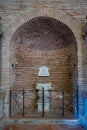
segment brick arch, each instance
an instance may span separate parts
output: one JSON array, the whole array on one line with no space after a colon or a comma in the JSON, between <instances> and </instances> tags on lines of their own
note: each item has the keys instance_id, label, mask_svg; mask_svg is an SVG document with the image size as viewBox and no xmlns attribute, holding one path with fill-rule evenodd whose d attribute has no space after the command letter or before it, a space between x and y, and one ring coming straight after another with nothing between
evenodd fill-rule
<instances>
[{"instance_id":1,"label":"brick arch","mask_svg":"<svg viewBox=\"0 0 87 130\"><path fill-rule=\"evenodd\" d=\"M71 29L75 36L77 41L78 41L78 37L80 36L81 30L80 24L70 16L67 14L63 12L65 11L60 10L62 11L52 8L33 8L28 11L30 12L23 11L25 12L20 13L16 19L11 23L8 25L7 32L7 36L9 39L10 40L13 34L17 29L17 28L27 21L28 20L29 20L35 17L43 16L52 17L56 19L65 24Z\"/></svg>"},{"instance_id":2,"label":"brick arch","mask_svg":"<svg viewBox=\"0 0 87 130\"><path fill-rule=\"evenodd\" d=\"M78 86L79 84L81 88L82 85L80 84L80 80L83 80L83 67L81 67L82 63L84 63L84 60L82 51L83 51L82 49L83 41L81 37L81 27L80 23L79 23L70 16L67 14L63 12L65 11L61 11L56 8L57 9L51 8L33 8L31 9L27 12L25 11L19 14L19 16L9 25L7 29L7 33L6 36L9 41L11 40L12 36L19 26L20 26L28 20L29 20L35 17L42 16L52 17L67 25L72 31L76 39L77 45L77 57L79 62L78 63L78 70L81 70L79 71L78 72Z\"/></svg>"},{"instance_id":3,"label":"brick arch","mask_svg":"<svg viewBox=\"0 0 87 130\"><path fill-rule=\"evenodd\" d=\"M65 91L68 98L65 99L70 102L72 97L71 96L74 92L74 85L73 80L75 80L75 69L74 67L77 63L77 54L76 41L74 36L72 32L69 28L69 27L57 20L51 17L41 16L40 17L36 17L26 22L18 28L16 32L14 34L11 41L12 51L13 57L11 58L13 61L16 60L18 64L18 67L16 68L15 77L15 81L13 85L15 89L20 88L25 88L34 89L37 82L51 82L52 84L52 89L57 89L61 91L62 89ZM50 75L48 78L38 77L38 71L37 71L39 66L48 66L50 70ZM70 67L70 64L74 66L72 67ZM71 49L72 51L72 52L70 51ZM50 35L51 37L48 36ZM14 51L14 55L13 53ZM15 56L15 60L14 58Z\"/></svg>"},{"instance_id":4,"label":"brick arch","mask_svg":"<svg viewBox=\"0 0 87 130\"><path fill-rule=\"evenodd\" d=\"M80 64L84 63L85 61L85 59L83 58L85 54L86 53L82 54L82 50L80 48L84 49L82 47L84 43L84 41L82 39L81 35L82 31L81 28L81 24L79 23L69 15L64 12L65 11L59 10L58 11L57 7L55 8L32 8L28 10L30 11L25 11L20 13L16 19L11 23L9 25L7 28L6 32L5 37L8 41L10 41L14 33L17 29L19 27L28 20L29 20L35 17L43 16L52 17L58 20L68 26L72 31L76 39L77 44L78 42L77 47L77 55L78 59L80 62L78 64L78 69L82 70L82 74L83 72L83 68L80 68ZM82 78L82 81L83 79L82 75L80 78ZM78 83L79 85L79 82Z\"/></svg>"},{"instance_id":5,"label":"brick arch","mask_svg":"<svg viewBox=\"0 0 87 130\"><path fill-rule=\"evenodd\" d=\"M84 43L81 36L82 31L81 28L81 24L79 23L69 15L64 12L65 11L59 10L56 8L32 8L28 11L25 11L20 13L16 19L11 23L9 25L7 28L6 32L5 37L8 41L10 41L14 33L18 28L19 27L28 20L32 19L33 18L41 16L45 16L54 18L68 26L72 31L76 39L77 44L78 42L77 47L77 55L78 59L80 62L78 64L78 69L82 70L83 71L82 67L81 69L80 67L80 63L81 64L85 62L85 59L81 58L86 54L82 54L82 50L79 48L82 48L83 43ZM80 78L84 79L83 78L82 75ZM79 85L79 82L78 83Z\"/></svg>"},{"instance_id":6,"label":"brick arch","mask_svg":"<svg viewBox=\"0 0 87 130\"><path fill-rule=\"evenodd\" d=\"M69 46L72 44L75 44L76 46L76 41L75 37L73 33L69 27L63 23L51 17L43 16L39 16L41 17L37 17L30 19L32 20L29 20L19 27L14 34L12 38L13 42L14 40L14 45L19 44L26 44L26 47L28 43L29 44L28 47L32 51L37 51L39 50L44 51L55 50L60 49L64 47ZM30 40L30 41L27 40L31 39ZM11 43L12 45L12 42Z\"/></svg>"}]
</instances>

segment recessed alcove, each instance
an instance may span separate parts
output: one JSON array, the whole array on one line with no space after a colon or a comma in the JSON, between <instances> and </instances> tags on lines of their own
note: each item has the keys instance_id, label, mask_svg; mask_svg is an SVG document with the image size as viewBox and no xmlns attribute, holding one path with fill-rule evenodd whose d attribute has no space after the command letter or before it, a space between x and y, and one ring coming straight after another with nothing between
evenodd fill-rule
<instances>
[{"instance_id":1,"label":"recessed alcove","mask_svg":"<svg viewBox=\"0 0 87 130\"><path fill-rule=\"evenodd\" d=\"M26 22L17 29L12 38L11 41L10 48L11 46L11 54L10 58L11 64L16 63L17 63L17 67L16 68L11 70L11 79L10 79L14 89L31 89L35 90L36 88L36 84L39 83L51 83L51 86L52 90L65 91L65 98L66 102L65 103L66 107L69 103L69 109L74 112L75 108L73 108L73 101L75 105L75 103L73 99L73 95L75 94L77 79L76 74L77 76L77 52L76 41L74 35L68 26L53 18L49 17L41 16L42 17L37 17L30 20ZM50 75L48 76L38 76L39 66L48 66ZM37 104L35 100L35 96L34 98L32 92L32 98L33 104ZM25 101L28 102L28 100ZM56 100L55 103L56 105Z\"/></svg>"}]
</instances>

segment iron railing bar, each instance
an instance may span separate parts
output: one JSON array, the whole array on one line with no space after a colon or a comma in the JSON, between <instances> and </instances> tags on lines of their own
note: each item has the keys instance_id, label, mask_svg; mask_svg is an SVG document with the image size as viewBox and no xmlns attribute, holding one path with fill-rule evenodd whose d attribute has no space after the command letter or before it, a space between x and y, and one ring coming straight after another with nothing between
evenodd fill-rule
<instances>
[{"instance_id":1,"label":"iron railing bar","mask_svg":"<svg viewBox=\"0 0 87 130\"><path fill-rule=\"evenodd\" d=\"M10 118L11 116L11 102L12 94L12 90L10 90L10 103L9 108L10 106L9 111L10 116L9 114Z\"/></svg>"},{"instance_id":2,"label":"iron railing bar","mask_svg":"<svg viewBox=\"0 0 87 130\"><path fill-rule=\"evenodd\" d=\"M76 95L77 107L77 119L79 116L79 108L78 97L78 89L76 89Z\"/></svg>"},{"instance_id":3,"label":"iron railing bar","mask_svg":"<svg viewBox=\"0 0 87 130\"><path fill-rule=\"evenodd\" d=\"M3 99L3 116L4 114L4 106L5 96Z\"/></svg>"},{"instance_id":4,"label":"iron railing bar","mask_svg":"<svg viewBox=\"0 0 87 130\"><path fill-rule=\"evenodd\" d=\"M43 90L40 90L42 94L41 97L42 95L42 100L41 98L42 102L42 114L41 112L42 117L45 117L45 113L46 115L45 110L45 92L48 91L56 97L54 97L55 99L55 100L60 97L57 96L63 96L62 97L61 101L62 105L61 112L62 110L62 115L64 118L65 110L65 102L64 104L65 100L65 91L57 90L58 89L54 90L44 90L44 88L41 89ZM26 93L27 91L30 92L32 91L30 90L23 89L19 91L20 90L11 90L10 91L10 118L12 116L12 112L13 108L12 110L13 102L12 104L13 99L16 103L20 100L17 101L16 97L15 99L16 95L15 92L18 91L16 92L20 91L18 92L22 94L21 95L23 94L23 99L21 100L23 100L22 104L23 102L22 107L23 107L22 110L23 113L21 113L24 118L25 114L25 102L26 98L25 100L26 96ZM78 115L78 101L77 103L77 117ZM77 96L78 91L76 91L76 97L78 100L78 94ZM16 106L20 108L19 105L21 104L19 104ZM60 95L56 96L55 93L58 94ZM33 91L36 92L34 91L39 91L37 90L31 90ZM31 100L31 98L28 99ZM55 110L53 107L54 111L55 111ZM18 98L20 98L19 96ZM52 97L52 95L51 96Z\"/></svg>"},{"instance_id":5,"label":"iron railing bar","mask_svg":"<svg viewBox=\"0 0 87 130\"><path fill-rule=\"evenodd\" d=\"M64 118L64 91L62 91L62 115Z\"/></svg>"},{"instance_id":6,"label":"iron railing bar","mask_svg":"<svg viewBox=\"0 0 87 130\"><path fill-rule=\"evenodd\" d=\"M25 102L24 97L25 99L25 92L23 88L23 118L25 115Z\"/></svg>"},{"instance_id":7,"label":"iron railing bar","mask_svg":"<svg viewBox=\"0 0 87 130\"><path fill-rule=\"evenodd\" d=\"M43 118L45 114L44 111L44 88L42 88L42 116Z\"/></svg>"}]
</instances>

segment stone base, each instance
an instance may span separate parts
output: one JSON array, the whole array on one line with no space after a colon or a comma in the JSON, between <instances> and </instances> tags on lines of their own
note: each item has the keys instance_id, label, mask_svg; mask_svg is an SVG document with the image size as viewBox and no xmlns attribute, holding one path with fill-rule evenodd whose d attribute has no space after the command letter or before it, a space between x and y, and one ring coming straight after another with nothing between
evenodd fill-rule
<instances>
[{"instance_id":1,"label":"stone base","mask_svg":"<svg viewBox=\"0 0 87 130\"><path fill-rule=\"evenodd\" d=\"M50 111L49 107L49 103L50 102L44 104L44 110L45 112L49 112ZM38 103L38 112L42 112L43 107L42 109L42 103Z\"/></svg>"}]
</instances>

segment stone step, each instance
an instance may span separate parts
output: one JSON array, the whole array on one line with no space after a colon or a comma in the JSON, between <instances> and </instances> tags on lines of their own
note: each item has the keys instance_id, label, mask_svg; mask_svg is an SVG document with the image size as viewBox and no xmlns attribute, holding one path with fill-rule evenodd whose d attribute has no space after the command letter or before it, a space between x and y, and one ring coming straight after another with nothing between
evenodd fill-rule
<instances>
[{"instance_id":1,"label":"stone step","mask_svg":"<svg viewBox=\"0 0 87 130\"><path fill-rule=\"evenodd\" d=\"M29 119L25 118L27 119L23 118L24 119L10 119L6 121L6 126L10 126L9 129L4 129L7 130L23 130L21 129L26 130L24 129L28 130L32 130L28 128L30 128L30 126L34 126L34 127L39 125L43 126L47 124L47 125L51 126L50 125L66 126L68 126L66 125L70 126L68 125L73 126L71 125L76 126L80 126L80 124L78 120L76 119L53 119L55 118L51 119L45 119L47 118L42 119L44 118L38 118L40 119L36 118L32 119L34 118L31 119L27 118ZM64 129L67 130L67 129L68 128ZM36 128L35 130L37 130ZM79 128L78 130L80 130ZM83 130L82 128L81 130ZM20 126L22 127L19 127Z\"/></svg>"},{"instance_id":2,"label":"stone step","mask_svg":"<svg viewBox=\"0 0 87 130\"><path fill-rule=\"evenodd\" d=\"M21 119L10 119L6 121L6 124L13 124L11 125L16 124L20 124L24 123L31 124L79 124L79 121L76 119L53 119L55 118L51 119L45 119L47 118L42 119L44 118L37 119L39 118L31 119L26 119L28 118L24 119L25 118Z\"/></svg>"},{"instance_id":3,"label":"stone step","mask_svg":"<svg viewBox=\"0 0 87 130\"><path fill-rule=\"evenodd\" d=\"M73 124L71 125L67 124L69 125L61 124L63 125L57 124L54 125L50 124L28 124L30 125L24 124L19 124L21 125L16 125L10 126L10 125L5 127L5 129L3 130L84 130L84 128L79 125L75 125Z\"/></svg>"}]
</instances>

